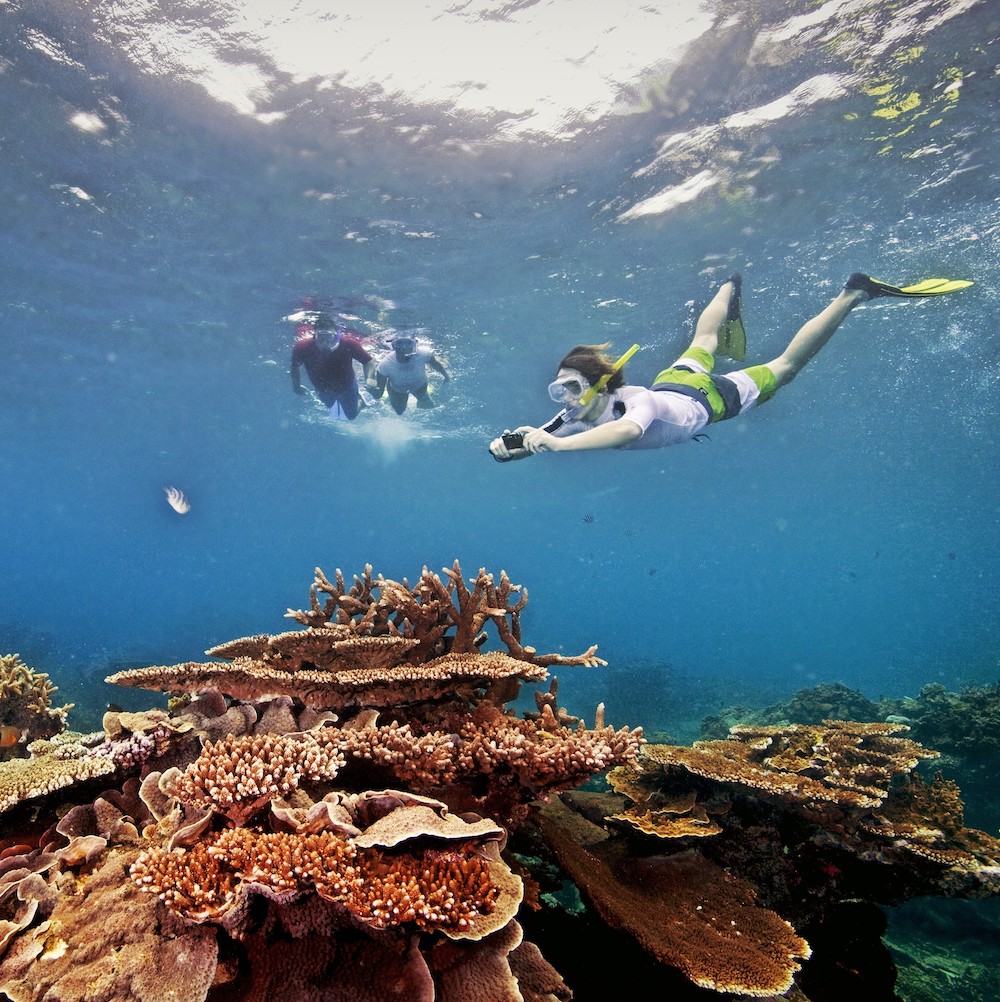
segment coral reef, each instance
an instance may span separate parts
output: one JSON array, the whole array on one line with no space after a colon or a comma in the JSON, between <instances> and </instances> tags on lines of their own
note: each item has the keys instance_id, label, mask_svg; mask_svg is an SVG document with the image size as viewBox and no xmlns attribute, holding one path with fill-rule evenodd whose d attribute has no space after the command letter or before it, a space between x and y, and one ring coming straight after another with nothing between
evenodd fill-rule
<instances>
[{"instance_id":1,"label":"coral reef","mask_svg":"<svg viewBox=\"0 0 1000 1002\"><path fill-rule=\"evenodd\" d=\"M706 740L725 740L732 727L743 724L774 726L789 724L819 724L828 719L868 722L884 720L887 712L877 703L867 698L863 694L840 683L822 683L815 686L799 690L786 700L763 708L751 708L743 706L726 707L703 719L701 727L701 739ZM930 747L939 748L932 742L925 742Z\"/></svg>"},{"instance_id":2,"label":"coral reef","mask_svg":"<svg viewBox=\"0 0 1000 1002\"><path fill-rule=\"evenodd\" d=\"M757 892L748 882L727 872L694 849L668 855L637 856L629 853L624 841L610 838L606 831L557 803L544 807L540 815L542 833L581 890L609 925L630 932L654 957L680 970L697 986L737 995L771 997L788 991L801 960L810 956L809 946L781 916L756 904Z\"/></svg>"},{"instance_id":3,"label":"coral reef","mask_svg":"<svg viewBox=\"0 0 1000 1002\"><path fill-rule=\"evenodd\" d=\"M540 655L522 642L519 618L528 593L483 571L467 585L457 563L441 579L425 570L414 588L365 571L348 589L339 570L333 583L317 569L308 610L289 612L305 629L247 637L210 649L223 662L128 670L109 680L174 692L168 711L106 713L103 733L64 746L65 758L38 747L8 778L1 807L12 830L25 829L0 877L0 980L16 1002L38 989L65 1000L166 998L144 956L171 971L170 998L205 999L210 988L228 998L340 999L567 1000L573 994L516 922L525 886L503 857L507 836L530 816L537 803L611 768L635 762L642 730L607 726L599 707L593 729L556 705L556 680L536 698L537 711L521 718L505 708L524 681L545 681L550 665L598 665L594 647L576 657ZM78 923L101 927L100 910L114 911L99 951L86 944ZM120 791L87 792L94 777L112 775L124 783ZM63 812L63 821L32 837L31 819ZM64 763L56 781L43 782L34 775L48 759ZM507 652L485 650L491 628Z\"/></svg>"},{"instance_id":4,"label":"coral reef","mask_svg":"<svg viewBox=\"0 0 1000 1002\"><path fill-rule=\"evenodd\" d=\"M904 725L826 720L817 726L736 727L726 741L696 742L694 746L646 745L636 766L621 766L608 773L615 795L568 794L540 812L541 831L572 878L609 924L632 933L650 952L683 971L698 984L740 995L761 996L787 991L794 977L814 1002L866 990L860 978L842 980L845 964L829 955L832 941L844 945L848 940L829 931L844 924L844 901L893 905L918 895L985 897L1000 894L1000 840L965 825L958 788L937 774L928 782L915 770L937 754L901 735ZM891 973L891 961L879 940L881 925L856 921L857 928L875 929L869 941L853 945L858 965L863 953ZM819 975L823 970L840 972L836 980ZM800 968L818 942L823 948Z\"/></svg>"},{"instance_id":5,"label":"coral reef","mask_svg":"<svg viewBox=\"0 0 1000 1002\"><path fill-rule=\"evenodd\" d=\"M28 758L19 758L0 763L0 813L16 805L86 781L114 773L117 769L113 761L94 754L94 747L104 735L84 735L67 731L48 740L37 740L27 746Z\"/></svg>"},{"instance_id":6,"label":"coral reef","mask_svg":"<svg viewBox=\"0 0 1000 1002\"><path fill-rule=\"evenodd\" d=\"M883 714L904 720L921 740L945 754L974 759L993 758L1000 755L1000 683L984 686L970 686L957 693L946 690L944 686L934 683L923 687L916 698L882 701L881 710Z\"/></svg>"},{"instance_id":7,"label":"coral reef","mask_svg":"<svg viewBox=\"0 0 1000 1002\"><path fill-rule=\"evenodd\" d=\"M560 707L552 665L598 665L594 647L575 657L536 653L520 636L526 591L483 571L466 583L456 563L442 578L424 571L414 587L363 571L350 586L317 570L307 609L288 611L301 629L243 637L208 650L219 661L127 670L110 680L169 692L169 710L108 711L98 735L63 733L25 745L27 756L0 763L0 980L7 999L118 1000L381 1000L392 997L439 1002L568 1002L574 994L533 939L545 928L543 882L572 878L590 907L572 919L628 939L672 998L693 993L820 1002L891 989L893 974L879 905L921 896L986 897L1000 893L1000 841L967 825L958 786L940 775L922 776L920 766L936 757L898 722L814 719L820 709L852 703L852 693L817 688L790 707L809 722L737 725L724 740L644 746L641 729L607 725L601 704L589 724ZM528 713L508 709L524 683L544 683ZM613 792L575 789L606 773Z\"/></svg>"},{"instance_id":8,"label":"coral reef","mask_svg":"<svg viewBox=\"0 0 1000 1002\"><path fill-rule=\"evenodd\" d=\"M34 740L52 737L65 730L67 713L72 707L72 703L55 709L52 705L52 694L58 690L50 681L48 675L37 671L22 662L17 653L0 655L0 760L24 756L27 745Z\"/></svg>"}]
</instances>

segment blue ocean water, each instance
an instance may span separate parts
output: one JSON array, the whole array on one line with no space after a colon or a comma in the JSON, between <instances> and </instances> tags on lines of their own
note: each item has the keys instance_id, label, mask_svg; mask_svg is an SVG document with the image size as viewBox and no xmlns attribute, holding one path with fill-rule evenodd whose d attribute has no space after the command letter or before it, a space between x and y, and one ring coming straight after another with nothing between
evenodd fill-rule
<instances>
[{"instance_id":1,"label":"blue ocean water","mask_svg":"<svg viewBox=\"0 0 1000 1002\"><path fill-rule=\"evenodd\" d=\"M285 609L304 605L315 566L415 579L423 567L504 570L531 593L523 634L538 649L575 653L596 642L608 668L562 673L560 700L582 714L604 699L611 720L690 736L702 714L740 700L757 706L819 681L840 681L873 697L995 681L1000 640L997 427L998 136L995 111L998 9L986 0L755 4L734 2L634 5L578 17L567 3L439 5L417 24L407 4L293 5L281 15L250 4L130 5L13 0L0 6L0 209L2 388L0 399L0 644L46 672L77 705L77 727L96 726L107 701L150 700L103 684L117 666L203 659L205 648L236 636L283 630ZM711 441L657 452L549 455L503 466L485 448L501 429L550 417L545 387L565 349L578 341L641 345L627 375L644 383L681 351L712 291L735 269L742 273L751 362L771 359L856 269L899 283L940 275L975 280L972 289L936 300L872 303L854 312L826 350L766 408L711 431ZM384 403L345 428L328 423L317 400L293 395L286 369L295 328L283 319L307 295L384 297L396 306L380 315L359 308L358 321L375 339L385 325L423 327L455 376L436 410L395 416ZM181 517L165 503L165 485L182 488L193 507ZM500 86L517 83L534 95L523 106Z\"/></svg>"}]
</instances>

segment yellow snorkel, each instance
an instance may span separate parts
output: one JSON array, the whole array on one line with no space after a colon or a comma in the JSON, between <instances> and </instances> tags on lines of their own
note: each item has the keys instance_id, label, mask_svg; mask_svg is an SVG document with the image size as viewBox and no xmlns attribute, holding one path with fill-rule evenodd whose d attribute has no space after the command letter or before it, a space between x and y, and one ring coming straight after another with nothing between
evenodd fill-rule
<instances>
[{"instance_id":1,"label":"yellow snorkel","mask_svg":"<svg viewBox=\"0 0 1000 1002\"><path fill-rule=\"evenodd\" d=\"M639 349L639 344L633 344L613 365L612 370L601 377L594 385L589 387L581 396L574 410L578 410L587 406L607 384L614 375L623 368L628 361Z\"/></svg>"}]
</instances>

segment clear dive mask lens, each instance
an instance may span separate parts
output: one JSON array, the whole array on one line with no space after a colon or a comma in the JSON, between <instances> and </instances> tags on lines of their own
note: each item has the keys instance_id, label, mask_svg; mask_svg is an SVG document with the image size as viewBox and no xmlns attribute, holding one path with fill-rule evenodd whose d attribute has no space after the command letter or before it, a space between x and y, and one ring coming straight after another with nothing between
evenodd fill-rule
<instances>
[{"instance_id":1,"label":"clear dive mask lens","mask_svg":"<svg viewBox=\"0 0 1000 1002\"><path fill-rule=\"evenodd\" d=\"M554 402L564 404L576 404L590 387L589 382L578 377L571 376L555 380L548 387L549 396Z\"/></svg>"}]
</instances>

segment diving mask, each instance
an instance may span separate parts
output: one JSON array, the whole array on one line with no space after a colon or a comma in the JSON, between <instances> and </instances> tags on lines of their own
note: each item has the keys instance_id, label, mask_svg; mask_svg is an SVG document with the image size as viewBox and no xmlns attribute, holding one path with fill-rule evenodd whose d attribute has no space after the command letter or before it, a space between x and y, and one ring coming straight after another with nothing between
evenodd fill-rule
<instances>
[{"instance_id":1,"label":"diving mask","mask_svg":"<svg viewBox=\"0 0 1000 1002\"><path fill-rule=\"evenodd\" d=\"M567 375L554 380L548 387L549 396L554 402L571 406L578 404L586 392L591 389L591 384L584 377L577 375Z\"/></svg>"},{"instance_id":2,"label":"diving mask","mask_svg":"<svg viewBox=\"0 0 1000 1002\"><path fill-rule=\"evenodd\" d=\"M403 360L407 360L414 355L417 345L417 341L415 337L408 335L400 335L393 338L391 342L392 347L396 353L397 357Z\"/></svg>"}]
</instances>

